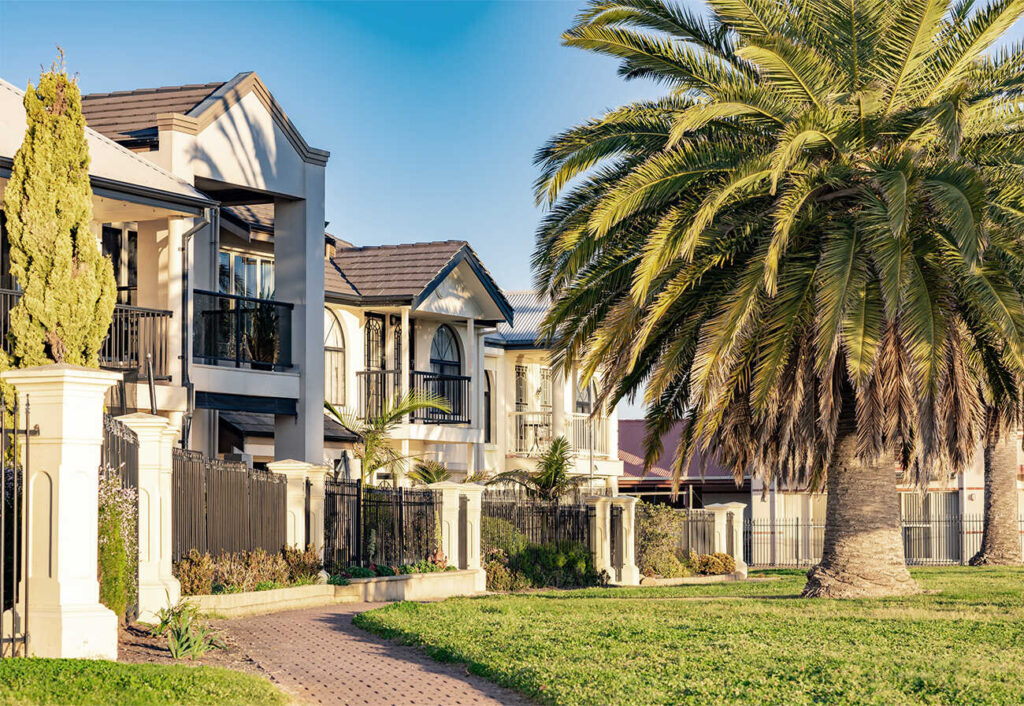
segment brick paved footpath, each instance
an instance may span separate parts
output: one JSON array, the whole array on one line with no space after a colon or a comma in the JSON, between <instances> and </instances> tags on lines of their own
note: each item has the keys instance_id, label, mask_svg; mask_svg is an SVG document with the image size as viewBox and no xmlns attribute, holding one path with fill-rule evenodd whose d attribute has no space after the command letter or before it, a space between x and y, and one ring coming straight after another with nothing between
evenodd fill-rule
<instances>
[{"instance_id":1,"label":"brick paved footpath","mask_svg":"<svg viewBox=\"0 0 1024 706\"><path fill-rule=\"evenodd\" d=\"M216 628L225 632L287 692L303 702L326 704L408 705L529 704L523 697L469 673L464 665L436 662L415 648L382 639L352 625L353 615L383 604L354 603L283 612L274 614L218 621Z\"/></svg>"}]
</instances>

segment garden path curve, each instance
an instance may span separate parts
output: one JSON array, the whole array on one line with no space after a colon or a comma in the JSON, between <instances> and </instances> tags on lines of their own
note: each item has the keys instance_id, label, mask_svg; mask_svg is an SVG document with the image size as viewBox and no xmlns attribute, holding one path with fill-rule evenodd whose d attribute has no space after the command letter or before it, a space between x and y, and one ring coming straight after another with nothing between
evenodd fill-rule
<instances>
[{"instance_id":1,"label":"garden path curve","mask_svg":"<svg viewBox=\"0 0 1024 706\"><path fill-rule=\"evenodd\" d=\"M286 691L302 701L325 704L409 705L438 704L468 705L529 704L523 697L469 673L464 665L436 662L415 648L377 637L358 628L351 622L354 615L384 604L351 603L219 621L216 627L223 631Z\"/></svg>"}]
</instances>

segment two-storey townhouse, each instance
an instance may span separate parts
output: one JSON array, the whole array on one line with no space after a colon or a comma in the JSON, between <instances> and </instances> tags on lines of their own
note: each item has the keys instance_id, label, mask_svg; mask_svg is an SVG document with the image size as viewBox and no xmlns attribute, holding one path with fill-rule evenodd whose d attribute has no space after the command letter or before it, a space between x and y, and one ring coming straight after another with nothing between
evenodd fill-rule
<instances>
[{"instance_id":1,"label":"two-storey townhouse","mask_svg":"<svg viewBox=\"0 0 1024 706\"><path fill-rule=\"evenodd\" d=\"M584 385L577 370L565 376L551 365L550 353L541 336L540 327L547 310L547 302L532 291L513 291L506 294L515 312L514 321L500 323L486 339L485 367L489 385L489 422L485 447L485 468L492 472L521 468L531 469L554 437L565 436L573 449L575 457L573 473L588 477L586 489L594 492L616 494L624 463L618 458L618 425L616 410L601 405L598 398L598 380Z\"/></svg>"},{"instance_id":2,"label":"two-storey townhouse","mask_svg":"<svg viewBox=\"0 0 1024 706\"><path fill-rule=\"evenodd\" d=\"M256 74L248 71L224 82L86 95L83 99L92 162L95 232L114 265L120 297L103 356L103 365L125 372L125 383L113 391L107 404L113 412L154 411L182 424L184 444L212 455L230 446L231 423L221 425L221 414L241 414L243 419L272 429L273 457L323 461L323 334L324 172L329 153L309 146ZM25 125L21 91L2 82L0 94L0 178L9 174L10 160L22 140ZM17 298L17 283L4 281L3 308Z\"/></svg>"}]
</instances>

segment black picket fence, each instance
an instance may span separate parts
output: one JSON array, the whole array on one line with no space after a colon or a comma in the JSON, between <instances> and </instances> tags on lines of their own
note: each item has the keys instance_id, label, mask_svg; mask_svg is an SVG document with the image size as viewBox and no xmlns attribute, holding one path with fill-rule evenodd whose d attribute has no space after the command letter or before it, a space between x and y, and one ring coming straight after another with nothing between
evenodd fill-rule
<instances>
[{"instance_id":1,"label":"black picket fence","mask_svg":"<svg viewBox=\"0 0 1024 706\"><path fill-rule=\"evenodd\" d=\"M507 548L523 541L540 544L544 544L566 540L590 546L590 532L593 509L586 504L539 500L517 492L497 490L484 491L482 502L481 550L485 553L496 548Z\"/></svg>"},{"instance_id":2,"label":"black picket fence","mask_svg":"<svg viewBox=\"0 0 1024 706\"><path fill-rule=\"evenodd\" d=\"M134 503L133 534L138 538L139 504L138 492L139 454L139 444L137 435L134 431L108 414L103 415L103 437L101 447L101 460L99 470L100 474L117 478L122 488L133 490ZM125 618L130 622L138 618L138 565L136 561L136 571L134 577L134 590L132 594L136 599L127 607Z\"/></svg>"},{"instance_id":3,"label":"black picket fence","mask_svg":"<svg viewBox=\"0 0 1024 706\"><path fill-rule=\"evenodd\" d=\"M435 491L415 489L376 487L366 485L361 481L327 481L325 489L325 526L324 559L326 570L333 573L346 567L375 565L398 566L415 563L428 558L440 548L440 499Z\"/></svg>"},{"instance_id":4,"label":"black picket fence","mask_svg":"<svg viewBox=\"0 0 1024 706\"><path fill-rule=\"evenodd\" d=\"M176 448L173 452L172 492L174 512L172 516L172 560L177 561L194 549L202 553L242 552L263 549L269 552L278 552L286 544L286 505L287 481L283 475L249 468L244 464L205 458L201 453Z\"/></svg>"},{"instance_id":5,"label":"black picket fence","mask_svg":"<svg viewBox=\"0 0 1024 706\"><path fill-rule=\"evenodd\" d=\"M19 419L20 409L15 401L12 416L0 411L0 466L2 473L0 480L0 658L26 656L29 638L28 609L30 593L27 550L27 494L23 490L30 466L29 439L30 417L27 403L24 411L25 429L12 428L11 419Z\"/></svg>"}]
</instances>

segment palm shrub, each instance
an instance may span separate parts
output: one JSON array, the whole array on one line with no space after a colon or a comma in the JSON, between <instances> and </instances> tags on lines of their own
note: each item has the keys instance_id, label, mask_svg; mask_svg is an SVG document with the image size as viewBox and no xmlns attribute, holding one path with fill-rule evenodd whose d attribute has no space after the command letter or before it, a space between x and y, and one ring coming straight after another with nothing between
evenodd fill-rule
<instances>
[{"instance_id":1,"label":"palm shrub","mask_svg":"<svg viewBox=\"0 0 1024 706\"><path fill-rule=\"evenodd\" d=\"M1024 357L1024 308L1019 287L1024 272L1021 91L1024 86L1024 62L1019 44L985 53L1024 12L1020 0L995 0L985 5L945 0L709 0L710 15L705 18L666 0L594 0L563 36L566 45L617 57L624 78L649 78L666 87L663 98L623 106L553 137L539 152L538 200L550 207L538 231L534 262L538 287L552 302L543 328L560 366L577 363L585 380L603 369L608 402L642 393L646 408L648 464L661 453L661 435L680 420L687 424L672 464L676 480L695 453L716 454L740 477L750 471L766 480L828 489L823 560L809 572L805 596L907 594L919 590L903 564L894 464L920 483L964 469L983 435L986 404L1015 416Z\"/></svg>"},{"instance_id":2,"label":"palm shrub","mask_svg":"<svg viewBox=\"0 0 1024 706\"><path fill-rule=\"evenodd\" d=\"M21 298L10 313L10 364L20 368L53 362L98 367L99 351L110 325L117 292L111 264L102 254L95 235L89 230L92 219L92 195L89 178L89 158L79 87L60 64L41 74L37 87L29 84L24 97L27 125L24 139L16 154L3 198L10 252L10 272L21 290Z\"/></svg>"},{"instance_id":3,"label":"palm shrub","mask_svg":"<svg viewBox=\"0 0 1024 706\"><path fill-rule=\"evenodd\" d=\"M524 489L529 496L544 500L558 500L569 493L577 491L586 480L584 476L571 476L570 471L574 464L573 451L567 439L562 435L552 440L548 447L543 453L532 471L520 469L509 470L495 475L487 481L487 485L515 485Z\"/></svg>"},{"instance_id":4,"label":"palm shrub","mask_svg":"<svg viewBox=\"0 0 1024 706\"><path fill-rule=\"evenodd\" d=\"M433 460L426 460L417 463L412 471L408 472L408 478L414 483L418 485L429 485L435 483L447 481L451 479L451 473L445 464L441 462Z\"/></svg>"}]
</instances>

